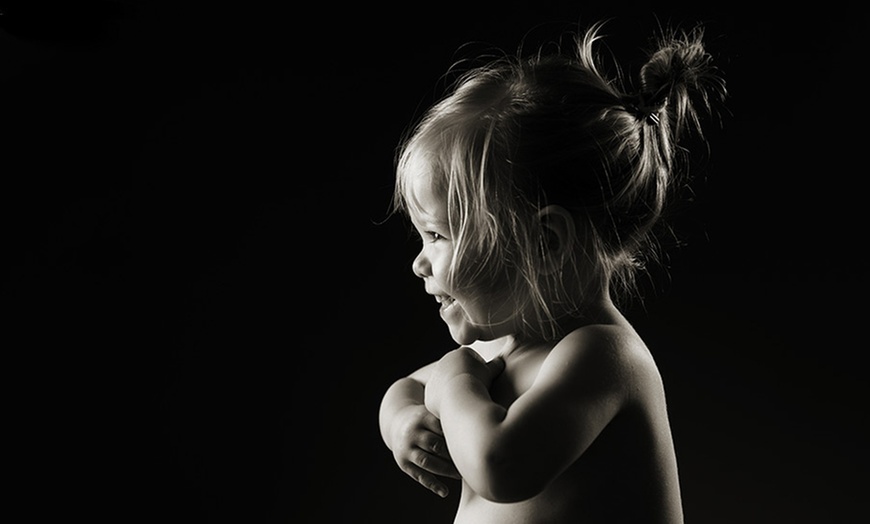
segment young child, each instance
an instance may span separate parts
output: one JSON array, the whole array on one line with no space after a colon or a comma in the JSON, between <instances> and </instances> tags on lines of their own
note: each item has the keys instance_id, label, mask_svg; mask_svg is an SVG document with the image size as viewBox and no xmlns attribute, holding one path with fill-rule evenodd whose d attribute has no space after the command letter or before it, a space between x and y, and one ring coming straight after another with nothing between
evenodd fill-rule
<instances>
[{"instance_id":1,"label":"young child","mask_svg":"<svg viewBox=\"0 0 870 524\"><path fill-rule=\"evenodd\" d=\"M682 523L680 488L662 381L650 352L610 297L625 287L652 243L651 236L678 171L677 141L689 126L699 131L699 108L710 110L710 102L724 96L724 85L703 46L701 30L663 37L640 71L637 93L627 93L598 67L592 45L600 38L600 23L577 37L571 53L539 53L530 58L507 57L465 73L449 95L430 109L400 149L395 196L397 209L407 213L424 244L412 267L440 307L440 314L460 348L394 383L384 395L379 416L382 436L402 470L440 496L448 494L442 477L461 478L462 490L455 522L477 524L588 522Z\"/></svg>"}]
</instances>

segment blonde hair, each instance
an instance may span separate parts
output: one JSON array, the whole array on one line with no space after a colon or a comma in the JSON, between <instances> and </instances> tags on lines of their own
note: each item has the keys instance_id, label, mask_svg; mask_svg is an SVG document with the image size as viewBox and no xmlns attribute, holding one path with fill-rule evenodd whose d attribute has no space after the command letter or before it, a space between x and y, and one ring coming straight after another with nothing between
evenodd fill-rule
<instances>
[{"instance_id":1,"label":"blonde hair","mask_svg":"<svg viewBox=\"0 0 870 524\"><path fill-rule=\"evenodd\" d=\"M652 226L659 220L676 172L677 142L686 128L700 129L697 108L710 110L710 100L724 97L724 84L703 46L701 30L663 36L640 71L640 90L630 95L616 78L607 78L600 70L593 48L602 24L597 24L576 37L572 52L539 52L531 57L505 56L464 73L445 97L428 110L398 150L394 204L396 211L408 211L415 205L409 179L426 171L446 197L450 233L455 249L450 271L451 285L459 288L473 284L510 289L518 303L531 306L533 317L523 319L527 335L554 340L562 335L557 320L564 315L581 316L588 299L613 284L626 289L651 243ZM540 209L555 203L572 212L579 236L561 271L546 271L541 263L547 252L547 238L539 216Z\"/></svg>"}]
</instances>

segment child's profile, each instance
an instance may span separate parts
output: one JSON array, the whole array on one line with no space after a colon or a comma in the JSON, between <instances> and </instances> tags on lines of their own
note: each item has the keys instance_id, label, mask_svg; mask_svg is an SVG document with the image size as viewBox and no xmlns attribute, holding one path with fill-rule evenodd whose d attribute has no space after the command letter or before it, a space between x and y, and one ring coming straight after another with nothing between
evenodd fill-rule
<instances>
[{"instance_id":1,"label":"child's profile","mask_svg":"<svg viewBox=\"0 0 870 524\"><path fill-rule=\"evenodd\" d=\"M434 301L454 341L461 346L393 383L384 395L379 416L382 436L400 468L417 482L444 497L451 477L462 485L455 523L656 522L683 522L676 455L668 419L664 384L651 353L614 300L626 288L655 243L654 232L683 173L678 141L691 131L699 132L703 115L725 94L724 82L704 47L702 30L661 35L633 83L605 75L597 53L602 26L597 23L566 44L524 56L505 56L466 72L443 98L430 108L402 143L396 162L395 209L407 216L423 243L411 269Z\"/></svg>"}]
</instances>

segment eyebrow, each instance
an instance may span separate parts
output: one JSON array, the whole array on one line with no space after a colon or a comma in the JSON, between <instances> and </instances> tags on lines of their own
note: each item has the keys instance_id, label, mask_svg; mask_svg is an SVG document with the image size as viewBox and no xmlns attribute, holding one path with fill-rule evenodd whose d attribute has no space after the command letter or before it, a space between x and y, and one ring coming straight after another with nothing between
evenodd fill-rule
<instances>
[{"instance_id":1,"label":"eyebrow","mask_svg":"<svg viewBox=\"0 0 870 524\"><path fill-rule=\"evenodd\" d=\"M449 223L445 220L441 219L434 215L424 211L419 208L416 214L418 218L421 218L420 222L433 226L440 227L447 227Z\"/></svg>"},{"instance_id":2,"label":"eyebrow","mask_svg":"<svg viewBox=\"0 0 870 524\"><path fill-rule=\"evenodd\" d=\"M430 219L426 216L427 217L418 217L423 219L422 220L418 220L414 218L411 219L415 227L421 231L428 231L433 229L442 231L446 233L449 229L449 225L445 222L440 220Z\"/></svg>"}]
</instances>

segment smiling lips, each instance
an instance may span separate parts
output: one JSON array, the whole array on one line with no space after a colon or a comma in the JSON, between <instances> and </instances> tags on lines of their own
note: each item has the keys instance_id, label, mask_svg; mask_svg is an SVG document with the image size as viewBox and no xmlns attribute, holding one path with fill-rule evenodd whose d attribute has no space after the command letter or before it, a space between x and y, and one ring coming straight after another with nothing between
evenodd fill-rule
<instances>
[{"instance_id":1,"label":"smiling lips","mask_svg":"<svg viewBox=\"0 0 870 524\"><path fill-rule=\"evenodd\" d=\"M456 301L454 298L446 295L435 295L435 298L438 303L441 304L441 312L445 311L451 308L455 305Z\"/></svg>"}]
</instances>

